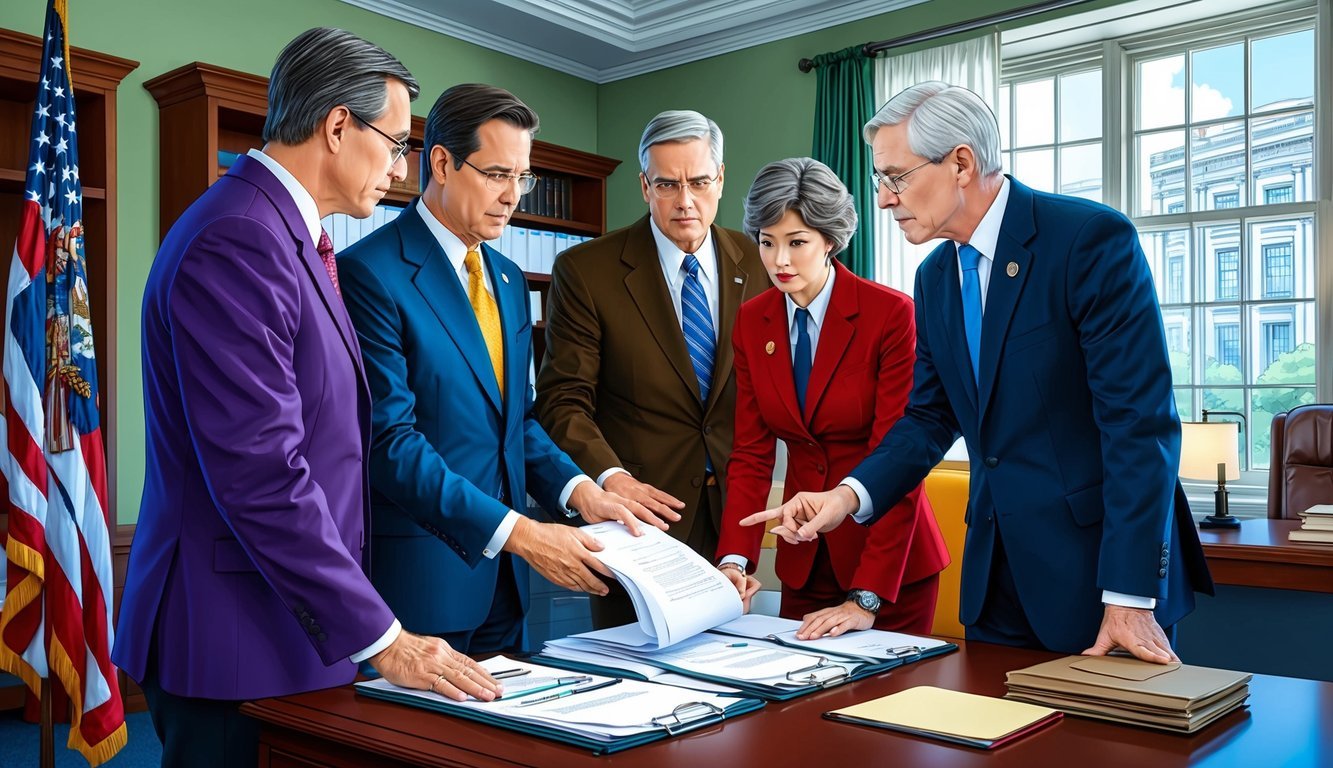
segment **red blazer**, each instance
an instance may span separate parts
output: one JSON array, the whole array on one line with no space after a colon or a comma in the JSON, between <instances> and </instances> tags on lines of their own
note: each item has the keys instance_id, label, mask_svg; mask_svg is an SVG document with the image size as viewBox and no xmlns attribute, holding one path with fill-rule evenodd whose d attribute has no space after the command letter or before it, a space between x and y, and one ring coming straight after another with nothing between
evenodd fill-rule
<instances>
[{"instance_id":1,"label":"red blazer","mask_svg":"<svg viewBox=\"0 0 1333 768\"><path fill-rule=\"evenodd\" d=\"M783 500L800 491L826 491L836 486L873 450L904 411L912 385L916 340L913 301L902 293L860 278L835 260L836 280L816 348L804 414L797 412L785 294L774 288L741 305L733 335L737 394L734 447L727 468L728 490L717 557L738 554L748 558L752 571L758 557L764 529L739 526L741 518L767 507L777 438L786 442L789 456ZM848 521L824 537L840 587L869 589L888 601L896 601L900 587L941 572L949 563L949 554L926 497L919 486L900 502L895 513L868 527ZM817 543L790 545L779 539L776 566L777 575L788 588L801 588L809 578Z\"/></svg>"}]
</instances>

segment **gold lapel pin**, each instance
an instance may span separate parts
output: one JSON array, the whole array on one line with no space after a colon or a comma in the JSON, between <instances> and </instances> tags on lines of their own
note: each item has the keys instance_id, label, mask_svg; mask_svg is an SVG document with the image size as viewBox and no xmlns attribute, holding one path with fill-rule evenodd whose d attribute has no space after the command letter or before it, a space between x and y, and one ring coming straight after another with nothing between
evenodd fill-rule
<instances>
[{"instance_id":1,"label":"gold lapel pin","mask_svg":"<svg viewBox=\"0 0 1333 768\"><path fill-rule=\"evenodd\" d=\"M765 352L769 355L774 354L776 346L774 341L768 341L765 346Z\"/></svg>"},{"instance_id":2,"label":"gold lapel pin","mask_svg":"<svg viewBox=\"0 0 1333 768\"><path fill-rule=\"evenodd\" d=\"M1019 271L1019 267L1017 263L1012 261L1007 264L1006 269L1006 273L1008 277L1012 278L1016 276Z\"/></svg>"},{"instance_id":3,"label":"gold lapel pin","mask_svg":"<svg viewBox=\"0 0 1333 768\"><path fill-rule=\"evenodd\" d=\"M507 274L502 273L501 277L504 283L508 284L510 281ZM1011 268L1016 272L1016 267L1011 264ZM1012 277L1012 272L1011 275Z\"/></svg>"}]
</instances>

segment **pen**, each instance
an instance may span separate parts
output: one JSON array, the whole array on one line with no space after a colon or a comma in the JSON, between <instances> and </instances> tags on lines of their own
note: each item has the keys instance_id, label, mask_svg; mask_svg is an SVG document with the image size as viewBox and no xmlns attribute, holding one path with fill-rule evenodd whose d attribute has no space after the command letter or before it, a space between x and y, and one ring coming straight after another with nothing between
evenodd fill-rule
<instances>
[{"instance_id":1,"label":"pen","mask_svg":"<svg viewBox=\"0 0 1333 768\"><path fill-rule=\"evenodd\" d=\"M592 678L585 675L580 676L566 677L561 677L552 682L518 691L513 695L526 695L540 692L567 685L589 682Z\"/></svg>"},{"instance_id":2,"label":"pen","mask_svg":"<svg viewBox=\"0 0 1333 768\"><path fill-rule=\"evenodd\" d=\"M728 644L724 647L731 648L736 648L747 647L749 643L743 642L734 643Z\"/></svg>"},{"instance_id":3,"label":"pen","mask_svg":"<svg viewBox=\"0 0 1333 768\"><path fill-rule=\"evenodd\" d=\"M532 671L530 669L516 668L511 669L501 670L490 673L492 677L497 680L523 676L528 674Z\"/></svg>"},{"instance_id":4,"label":"pen","mask_svg":"<svg viewBox=\"0 0 1333 768\"><path fill-rule=\"evenodd\" d=\"M621 678L616 678L585 687L567 690L533 699L526 699L518 703L518 706L527 706L555 700L576 694L589 692L601 689L615 685L623 681Z\"/></svg>"}]
</instances>

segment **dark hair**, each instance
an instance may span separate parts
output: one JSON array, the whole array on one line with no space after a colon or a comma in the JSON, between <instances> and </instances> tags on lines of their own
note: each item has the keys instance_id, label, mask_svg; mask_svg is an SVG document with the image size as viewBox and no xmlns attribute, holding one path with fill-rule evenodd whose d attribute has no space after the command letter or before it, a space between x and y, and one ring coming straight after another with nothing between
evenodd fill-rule
<instances>
[{"instance_id":1,"label":"dark hair","mask_svg":"<svg viewBox=\"0 0 1333 768\"><path fill-rule=\"evenodd\" d=\"M387 79L392 78L404 84L412 101L420 92L419 85L403 64L380 47L346 31L334 28L314 28L302 33L285 46L276 60L270 78L268 93L268 113L262 139L291 145L300 144L314 135L320 123L334 107L344 105L370 122L382 116L387 106Z\"/></svg>"},{"instance_id":2,"label":"dark hair","mask_svg":"<svg viewBox=\"0 0 1333 768\"><path fill-rule=\"evenodd\" d=\"M535 112L510 92L494 86L473 83L456 85L443 92L433 106L426 120L424 131L424 151L428 158L435 145L443 146L451 155L455 169L461 169L464 160L479 148L478 128L492 119L499 119L535 135L539 128L539 118Z\"/></svg>"}]
</instances>

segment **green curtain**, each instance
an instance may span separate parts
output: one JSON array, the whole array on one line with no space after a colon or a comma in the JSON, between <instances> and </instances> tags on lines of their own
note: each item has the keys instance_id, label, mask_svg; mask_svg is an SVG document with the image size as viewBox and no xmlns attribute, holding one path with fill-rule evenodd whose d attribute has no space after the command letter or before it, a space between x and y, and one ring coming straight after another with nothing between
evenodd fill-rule
<instances>
[{"instance_id":1,"label":"green curtain","mask_svg":"<svg viewBox=\"0 0 1333 768\"><path fill-rule=\"evenodd\" d=\"M862 139L862 128L874 113L872 60L862 54L862 46L857 45L837 52L821 54L815 57L817 78L812 157L828 165L840 178L854 197L859 227L841 259L855 274L874 280L874 192L871 188L870 174L872 166L869 149Z\"/></svg>"}]
</instances>

